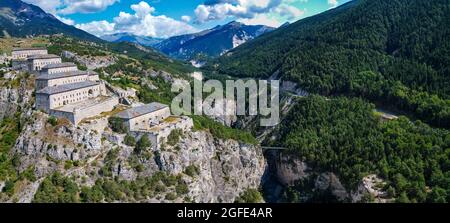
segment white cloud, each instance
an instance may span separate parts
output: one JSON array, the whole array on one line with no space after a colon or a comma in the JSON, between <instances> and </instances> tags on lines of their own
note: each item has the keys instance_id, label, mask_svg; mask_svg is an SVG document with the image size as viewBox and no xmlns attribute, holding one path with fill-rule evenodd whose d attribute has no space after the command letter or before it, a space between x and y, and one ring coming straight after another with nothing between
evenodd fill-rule
<instances>
[{"instance_id":1,"label":"white cloud","mask_svg":"<svg viewBox=\"0 0 450 223\"><path fill-rule=\"evenodd\" d=\"M120 1L121 0L64 0L63 4L63 8L58 10L58 13L63 14L85 13L93 13L105 10L108 7Z\"/></svg>"},{"instance_id":2,"label":"white cloud","mask_svg":"<svg viewBox=\"0 0 450 223\"><path fill-rule=\"evenodd\" d=\"M162 38L166 38L172 36L190 33L198 31L198 30L183 21L179 21L164 15L153 15L155 9L147 3L143 1L137 4L131 5L131 8L134 12L134 14L124 12L120 12L118 16L113 19L113 22L101 21L96 21L84 24L77 25L76 27L84 30L98 36L116 33L126 32L142 36L148 36Z\"/></svg>"},{"instance_id":3,"label":"white cloud","mask_svg":"<svg viewBox=\"0 0 450 223\"><path fill-rule=\"evenodd\" d=\"M62 17L56 15L55 17L62 22L68 25L73 25L71 26L75 25L75 21L71 19Z\"/></svg>"},{"instance_id":4,"label":"white cloud","mask_svg":"<svg viewBox=\"0 0 450 223\"><path fill-rule=\"evenodd\" d=\"M142 17L148 14L155 12L155 8L152 7L147 3L143 1L141 1L141 2L137 4L131 5L131 9L137 13L135 14L139 17Z\"/></svg>"},{"instance_id":5,"label":"white cloud","mask_svg":"<svg viewBox=\"0 0 450 223\"><path fill-rule=\"evenodd\" d=\"M88 23L84 24L80 24L74 25L79 29L81 29L86 31L90 33L98 36L107 34L111 34L114 33L114 28L115 24L107 22L108 21L102 20L104 21L95 21Z\"/></svg>"},{"instance_id":6,"label":"white cloud","mask_svg":"<svg viewBox=\"0 0 450 223\"><path fill-rule=\"evenodd\" d=\"M189 23L190 22L192 18L190 16L184 15L181 17L181 20L187 23Z\"/></svg>"},{"instance_id":7,"label":"white cloud","mask_svg":"<svg viewBox=\"0 0 450 223\"><path fill-rule=\"evenodd\" d=\"M38 6L48 13L55 14L64 14L85 13L93 13L105 10L108 7L121 0L23 0L24 2L33 4Z\"/></svg>"},{"instance_id":8,"label":"white cloud","mask_svg":"<svg viewBox=\"0 0 450 223\"><path fill-rule=\"evenodd\" d=\"M337 0L328 0L328 5L332 8L333 8L335 7L339 4Z\"/></svg>"},{"instance_id":9,"label":"white cloud","mask_svg":"<svg viewBox=\"0 0 450 223\"><path fill-rule=\"evenodd\" d=\"M291 21L296 19L303 15L305 12L305 11L291 5L285 4L283 4L273 10L277 13L282 17L286 17L287 19L287 20Z\"/></svg>"},{"instance_id":10,"label":"white cloud","mask_svg":"<svg viewBox=\"0 0 450 223\"><path fill-rule=\"evenodd\" d=\"M32 4L38 6L45 11L52 14L56 14L57 8L62 6L62 1L60 0L23 0L24 2Z\"/></svg>"},{"instance_id":11,"label":"white cloud","mask_svg":"<svg viewBox=\"0 0 450 223\"><path fill-rule=\"evenodd\" d=\"M204 23L213 20L219 20L233 17L238 20L248 22L246 23L252 24L257 21L264 21L264 24L280 24L280 21L273 21L276 20L290 21L298 19L304 14L304 11L292 5L294 2L306 2L309 0L208 0L203 4L199 5L195 10L196 20L197 23Z\"/></svg>"},{"instance_id":12,"label":"white cloud","mask_svg":"<svg viewBox=\"0 0 450 223\"><path fill-rule=\"evenodd\" d=\"M282 25L282 22L278 21L277 19L271 18L268 15L264 14L259 14L253 18L249 19L239 19L236 21L243 23L247 25L264 25L272 27L278 27Z\"/></svg>"}]
</instances>

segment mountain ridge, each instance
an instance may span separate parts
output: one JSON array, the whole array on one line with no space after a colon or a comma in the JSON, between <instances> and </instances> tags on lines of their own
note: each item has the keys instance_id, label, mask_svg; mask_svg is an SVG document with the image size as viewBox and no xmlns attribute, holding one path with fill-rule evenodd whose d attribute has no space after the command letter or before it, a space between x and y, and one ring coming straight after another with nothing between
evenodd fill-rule
<instances>
[{"instance_id":1,"label":"mountain ridge","mask_svg":"<svg viewBox=\"0 0 450 223\"><path fill-rule=\"evenodd\" d=\"M3 36L24 37L29 36L58 34L62 33L74 37L91 41L100 42L102 40L88 33L73 26L68 25L62 22L52 15L47 13L37 6L23 2L19 0L2 0L0 3L0 37Z\"/></svg>"},{"instance_id":2,"label":"mountain ridge","mask_svg":"<svg viewBox=\"0 0 450 223\"><path fill-rule=\"evenodd\" d=\"M199 55L209 57L216 57L238 46L243 43L253 39L265 33L275 30L275 28L262 25L258 25L252 26L234 21L227 24L217 26L211 29L209 29L196 33L172 37L154 46L157 49L170 56L180 59L188 60L193 59Z\"/></svg>"},{"instance_id":3,"label":"mountain ridge","mask_svg":"<svg viewBox=\"0 0 450 223\"><path fill-rule=\"evenodd\" d=\"M141 45L151 47L165 40L161 38L157 38L142 36L138 36L131 33L127 33L125 32L123 33L118 33L107 35L100 36L100 38L106 41L111 42L126 42L137 43Z\"/></svg>"}]
</instances>

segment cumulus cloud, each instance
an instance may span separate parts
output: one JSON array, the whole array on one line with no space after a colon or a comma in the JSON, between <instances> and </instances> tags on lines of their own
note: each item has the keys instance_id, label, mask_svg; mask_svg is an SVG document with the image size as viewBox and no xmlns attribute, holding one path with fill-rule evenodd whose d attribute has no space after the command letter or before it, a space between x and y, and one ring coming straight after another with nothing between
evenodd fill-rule
<instances>
[{"instance_id":1,"label":"cumulus cloud","mask_svg":"<svg viewBox=\"0 0 450 223\"><path fill-rule=\"evenodd\" d=\"M105 10L108 7L119 1L120 0L64 0L64 2L63 3L65 7L59 10L58 9L58 13L63 14L86 13L93 13Z\"/></svg>"},{"instance_id":2,"label":"cumulus cloud","mask_svg":"<svg viewBox=\"0 0 450 223\"><path fill-rule=\"evenodd\" d=\"M131 5L131 8L135 13L120 12L118 16L113 19L113 22L103 21L96 21L84 24L78 24L76 27L98 36L116 33L126 32L141 36L148 36L161 38L165 38L176 35L180 35L199 31L183 21L179 21L164 15L152 15L156 10L147 3L143 1L139 3Z\"/></svg>"},{"instance_id":3,"label":"cumulus cloud","mask_svg":"<svg viewBox=\"0 0 450 223\"><path fill-rule=\"evenodd\" d=\"M190 16L184 15L181 17L181 20L187 23L189 23L190 22L192 18Z\"/></svg>"},{"instance_id":4,"label":"cumulus cloud","mask_svg":"<svg viewBox=\"0 0 450 223\"><path fill-rule=\"evenodd\" d=\"M273 21L276 17L291 21L297 19L304 14L304 10L301 10L291 5L293 2L305 2L308 0L206 0L204 4L199 5L195 10L196 20L197 23L204 23L213 20L220 20L233 17L241 21L247 21L248 23L252 23L256 21L265 21L265 24L272 23L272 25L280 21Z\"/></svg>"},{"instance_id":5,"label":"cumulus cloud","mask_svg":"<svg viewBox=\"0 0 450 223\"><path fill-rule=\"evenodd\" d=\"M103 20L101 21L94 21L89 23L83 24L77 24L76 27L80 29L84 30L92 34L99 36L105 34L110 34L114 33L115 29L114 30L115 25L114 23L110 23L107 21Z\"/></svg>"}]
</instances>

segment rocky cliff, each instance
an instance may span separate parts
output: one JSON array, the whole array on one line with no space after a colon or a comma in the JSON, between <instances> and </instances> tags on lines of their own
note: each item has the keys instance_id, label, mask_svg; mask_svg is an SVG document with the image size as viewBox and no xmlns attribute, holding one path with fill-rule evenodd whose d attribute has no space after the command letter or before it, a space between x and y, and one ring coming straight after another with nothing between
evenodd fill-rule
<instances>
[{"instance_id":1,"label":"rocky cliff","mask_svg":"<svg viewBox=\"0 0 450 223\"><path fill-rule=\"evenodd\" d=\"M133 147L128 146L123 143L125 136L111 131L108 127L108 122L106 118L98 119L77 127L65 122L59 122L54 126L48 123L48 116L35 110L29 123L20 135L12 151L13 156L18 157L18 163L16 170L20 173L31 169L37 180L33 182L25 182L8 201L31 202L40 182L46 177L57 172L74 180L80 186L92 187L99 179L108 178L133 182L141 178L149 177L161 171L171 176L177 176L189 187L185 195L170 199L170 202L180 202L188 201L203 202L232 202L246 189L259 187L261 178L265 170L265 162L260 148L252 145L244 145L232 140L223 140L214 138L210 133L203 131L194 132L190 131L183 133L178 142L174 145L164 144L160 150L149 151L145 154L136 154ZM169 189L153 196L144 197L138 200L126 198L117 202L169 202L165 197L173 191ZM116 153L112 158L111 152Z\"/></svg>"},{"instance_id":2,"label":"rocky cliff","mask_svg":"<svg viewBox=\"0 0 450 223\"><path fill-rule=\"evenodd\" d=\"M20 125L17 139L6 152L9 158L1 164L12 163L10 173L0 180L0 202L19 202L26 203L35 201L37 193L49 183L48 179L56 173L74 182L78 187L77 197L81 197L82 189L95 187L99 182L114 182L118 185L137 185L141 182L161 179L162 183L157 184L156 189L150 193L141 190L132 194L125 190L120 192L123 196L113 200L104 198L95 202L234 202L237 197L246 190L259 188L266 165L260 146L242 144L236 141L219 139L206 131L196 131L190 130L180 132L177 140L143 152L136 152L135 146L125 145L126 135L113 132L108 125L108 116L98 117L76 126L63 119L52 122L49 116L43 112L34 110L33 88L34 80L32 75L27 77L18 75L10 79L3 79L0 89L0 120L12 116Z\"/></svg>"},{"instance_id":3,"label":"rocky cliff","mask_svg":"<svg viewBox=\"0 0 450 223\"><path fill-rule=\"evenodd\" d=\"M269 166L269 170L265 178L264 188L270 193L268 199L273 202L286 202L285 197L285 193L291 189L290 193L294 190L299 191L299 200L304 202L317 201L322 202L325 195L327 198L327 202L349 202L353 203L364 202L369 202L386 203L392 201L389 197L386 191L383 190L384 181L375 175L369 175L362 179L358 187L354 189L346 187L335 173L329 172L325 172L312 168L305 162L301 160L296 156L287 152L273 152L267 155Z\"/></svg>"},{"instance_id":4,"label":"rocky cliff","mask_svg":"<svg viewBox=\"0 0 450 223\"><path fill-rule=\"evenodd\" d=\"M21 74L17 74L12 71L4 75L4 79L0 80L0 98L0 120L3 120L4 116L9 116L17 112L18 109L27 110L31 107L33 97L32 96L33 92L34 80L27 75Z\"/></svg>"}]
</instances>

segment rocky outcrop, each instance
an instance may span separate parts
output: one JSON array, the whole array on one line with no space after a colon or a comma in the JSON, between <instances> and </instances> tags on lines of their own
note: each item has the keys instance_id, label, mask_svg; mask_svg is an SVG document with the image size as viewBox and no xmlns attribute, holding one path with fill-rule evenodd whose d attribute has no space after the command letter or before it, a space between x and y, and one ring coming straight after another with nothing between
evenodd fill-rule
<instances>
[{"instance_id":1,"label":"rocky outcrop","mask_svg":"<svg viewBox=\"0 0 450 223\"><path fill-rule=\"evenodd\" d=\"M16 75L13 79L6 81L2 81L0 89L0 121L6 116L10 116L16 113L19 108L31 107L33 89L29 87L30 80L24 78L17 80L18 76ZM18 87L13 85L18 82Z\"/></svg>"},{"instance_id":2,"label":"rocky outcrop","mask_svg":"<svg viewBox=\"0 0 450 223\"><path fill-rule=\"evenodd\" d=\"M269 170L272 174L267 181L271 180L285 187L296 186L299 181L312 179L313 183L311 192L319 194L330 193L337 201L344 202L351 202L355 203L364 201L368 197L373 198L373 202L382 203L386 203L392 201L388 197L386 192L380 186L386 183L375 175L371 175L364 177L356 190L352 190L346 187L335 173L318 171L308 166L307 163L297 158L293 155L288 153L273 153L268 156ZM265 182L269 187L273 187L274 182ZM314 194L310 194L305 196L306 200ZM274 198L276 202L279 198Z\"/></svg>"},{"instance_id":3,"label":"rocky outcrop","mask_svg":"<svg viewBox=\"0 0 450 223\"><path fill-rule=\"evenodd\" d=\"M364 177L363 179L359 185L358 186L357 190L351 193L351 197L353 202L360 202L364 201L366 195L370 195L370 198L373 199L373 202L380 203L389 203L394 201L394 199L383 189L386 184L386 182L385 181L374 174Z\"/></svg>"},{"instance_id":4,"label":"rocky outcrop","mask_svg":"<svg viewBox=\"0 0 450 223\"><path fill-rule=\"evenodd\" d=\"M282 185L289 186L294 185L296 181L303 179L309 176L310 175L306 172L308 171L308 166L303 162L297 159L293 158L292 158L288 155L280 155L276 161L276 175L278 180Z\"/></svg>"},{"instance_id":5,"label":"rocky outcrop","mask_svg":"<svg viewBox=\"0 0 450 223\"><path fill-rule=\"evenodd\" d=\"M186 168L193 165L197 167L200 172L195 176L186 178L190 187L190 196L196 202L233 202L236 197L245 190L249 188L258 188L265 170L265 161L263 157L261 148L256 146L241 144L233 140L225 140L217 139L207 132L192 132L186 134L182 140L175 146L179 151L171 150L162 151L159 160L161 169L174 174L182 173Z\"/></svg>"},{"instance_id":6,"label":"rocky outcrop","mask_svg":"<svg viewBox=\"0 0 450 223\"><path fill-rule=\"evenodd\" d=\"M329 172L326 172L321 174L316 178L315 183L315 189L318 191L323 192L328 191L339 201L344 202L348 200L350 195L349 194L346 189L342 184L337 176L333 173Z\"/></svg>"},{"instance_id":7,"label":"rocky outcrop","mask_svg":"<svg viewBox=\"0 0 450 223\"><path fill-rule=\"evenodd\" d=\"M116 178L128 181L133 181L140 177L149 177L160 171L165 172L169 175L182 176L182 180L188 185L189 190L187 194L191 201L198 202L232 202L244 191L250 188L258 188L265 169L265 163L261 148L257 146L241 144L233 140L224 140L215 138L208 132L201 131L197 132L185 131L177 144L172 146L165 144L151 151L151 157L137 156L133 148L124 144L125 135L112 132L107 126L107 118L95 120L76 127L60 119L55 127L48 123L48 115L35 111L28 125L26 125L15 146L12 150L13 155L19 157L20 162L17 169L19 173L33 167L37 182L29 182L16 192L14 199L21 202L30 202L41 180L55 172L59 172L74 179L80 186L93 186L97 180L105 177L105 173L100 173L107 165L110 172L106 177ZM184 202L185 200L181 198L171 201L165 200L165 193L159 196L145 198L135 202ZM195 175L187 174L187 169L194 167L196 171ZM139 171L135 168L137 164L142 166ZM115 151L115 156L110 155L111 151ZM72 163L77 163L76 167Z\"/></svg>"},{"instance_id":8,"label":"rocky outcrop","mask_svg":"<svg viewBox=\"0 0 450 223\"><path fill-rule=\"evenodd\" d=\"M98 130L107 126L107 119L96 120L94 124L77 128L67 122L52 126L47 122L48 118L46 114L39 112L34 112L33 118L25 128L17 140L16 144L12 152L16 155L20 156L20 165L18 169L19 172L24 170L31 166L35 166L35 173L37 177L43 177L50 173L54 172L58 169L56 163L67 161L81 161L100 154L103 148L101 141L102 135ZM98 125L103 126L98 128Z\"/></svg>"}]
</instances>

